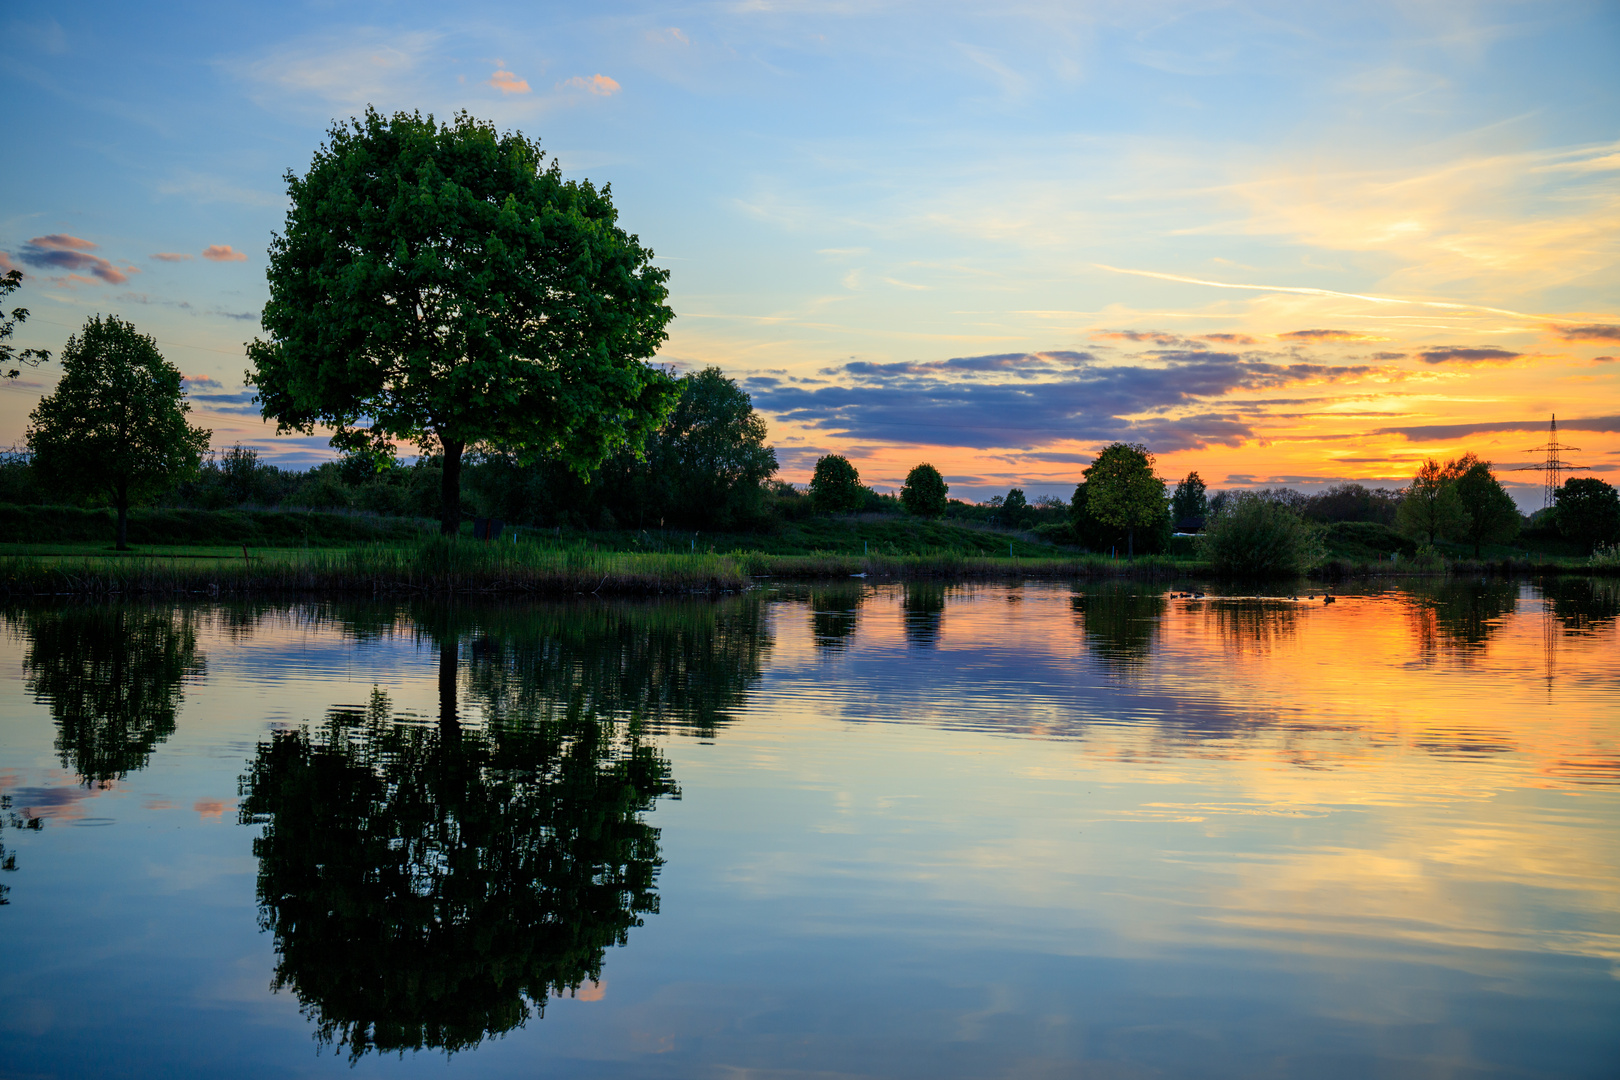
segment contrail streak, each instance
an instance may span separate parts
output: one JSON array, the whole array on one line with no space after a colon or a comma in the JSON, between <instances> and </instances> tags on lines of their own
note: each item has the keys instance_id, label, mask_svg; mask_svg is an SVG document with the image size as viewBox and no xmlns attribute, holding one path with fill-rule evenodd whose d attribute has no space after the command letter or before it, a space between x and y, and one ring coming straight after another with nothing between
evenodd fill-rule
<instances>
[{"instance_id":1,"label":"contrail streak","mask_svg":"<svg viewBox=\"0 0 1620 1080\"><path fill-rule=\"evenodd\" d=\"M1310 287L1264 285L1220 282L1158 272L1120 268L1103 264L1091 264L1098 268L1117 273L1220 288L1351 298L1378 304L1404 304L1451 310L1486 312L1537 322L1545 321L1547 317L1479 305L1388 297L1353 293Z\"/></svg>"}]
</instances>

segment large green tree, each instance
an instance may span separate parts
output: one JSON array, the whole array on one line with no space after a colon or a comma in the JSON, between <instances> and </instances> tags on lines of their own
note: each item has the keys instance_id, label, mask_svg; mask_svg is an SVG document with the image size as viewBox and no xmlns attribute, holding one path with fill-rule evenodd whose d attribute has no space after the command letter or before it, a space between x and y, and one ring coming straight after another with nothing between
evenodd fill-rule
<instances>
[{"instance_id":1,"label":"large green tree","mask_svg":"<svg viewBox=\"0 0 1620 1080\"><path fill-rule=\"evenodd\" d=\"M564 180L555 160L547 164L538 143L459 113L448 125L412 112L386 117L369 107L362 119L335 125L304 176L286 174L291 208L270 249L269 298L261 319L268 338L248 346L261 411L284 431L329 426L339 447L381 446L400 439L440 451L442 530L451 534L459 529L461 461L468 446L481 445L528 460L551 458L584 475L620 447L638 448L661 423L677 393L674 380L645 363L667 336L666 271L652 266L652 252L618 226L609 186Z\"/></svg>"},{"instance_id":2,"label":"large green tree","mask_svg":"<svg viewBox=\"0 0 1620 1080\"><path fill-rule=\"evenodd\" d=\"M1555 491L1555 510L1558 527L1565 536L1589 546L1599 543L1620 542L1620 495L1613 486L1597 477L1571 478Z\"/></svg>"},{"instance_id":3,"label":"large green tree","mask_svg":"<svg viewBox=\"0 0 1620 1080\"><path fill-rule=\"evenodd\" d=\"M944 515L948 505L948 485L938 470L930 464L924 463L916 466L909 472L900 493L900 499L907 512L915 516L927 519L936 519Z\"/></svg>"},{"instance_id":4,"label":"large green tree","mask_svg":"<svg viewBox=\"0 0 1620 1080\"><path fill-rule=\"evenodd\" d=\"M1475 557L1479 559L1483 543L1505 542L1517 535L1521 517L1516 504L1493 474L1491 464L1468 452L1463 458L1450 463L1449 471L1456 476L1455 485L1457 497L1466 519L1461 532L1473 544Z\"/></svg>"},{"instance_id":5,"label":"large green tree","mask_svg":"<svg viewBox=\"0 0 1620 1080\"><path fill-rule=\"evenodd\" d=\"M1087 490L1087 510L1100 522L1126 531L1128 556L1134 555L1135 530L1152 528L1168 514L1164 481L1153 473L1154 458L1142 445L1115 443L1104 448L1084 473Z\"/></svg>"},{"instance_id":6,"label":"large green tree","mask_svg":"<svg viewBox=\"0 0 1620 1080\"><path fill-rule=\"evenodd\" d=\"M26 437L35 468L56 488L106 496L117 511L117 549L126 550L129 506L163 493L196 473L213 432L188 425L189 403L185 400L181 373L161 355L154 340L116 316L92 316L78 335L71 336L62 354L63 375L54 392L42 399L31 415Z\"/></svg>"}]
</instances>

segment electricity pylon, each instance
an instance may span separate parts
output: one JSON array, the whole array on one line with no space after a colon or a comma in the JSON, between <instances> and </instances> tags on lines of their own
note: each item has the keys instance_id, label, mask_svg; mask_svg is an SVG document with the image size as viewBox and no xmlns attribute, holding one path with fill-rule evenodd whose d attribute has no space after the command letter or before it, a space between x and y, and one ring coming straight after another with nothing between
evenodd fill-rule
<instances>
[{"instance_id":1,"label":"electricity pylon","mask_svg":"<svg viewBox=\"0 0 1620 1080\"><path fill-rule=\"evenodd\" d=\"M1514 471L1540 471L1544 473L1544 508L1553 507L1555 500L1555 494L1562 482L1562 473L1570 471L1590 470L1588 466L1570 464L1562 460L1561 453L1567 451L1579 451L1579 448L1562 444L1558 441L1556 415L1552 416L1548 442L1543 446L1525 449L1525 453L1545 453L1545 463L1520 467Z\"/></svg>"}]
</instances>

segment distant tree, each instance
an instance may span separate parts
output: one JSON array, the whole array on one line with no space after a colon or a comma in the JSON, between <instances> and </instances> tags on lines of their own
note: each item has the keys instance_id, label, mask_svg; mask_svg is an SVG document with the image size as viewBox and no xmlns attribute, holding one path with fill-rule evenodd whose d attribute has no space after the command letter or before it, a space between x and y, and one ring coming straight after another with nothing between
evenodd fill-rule
<instances>
[{"instance_id":1,"label":"distant tree","mask_svg":"<svg viewBox=\"0 0 1620 1080\"><path fill-rule=\"evenodd\" d=\"M1457 493L1455 479L1435 459L1429 459L1420 467L1397 510L1397 527L1403 534L1422 539L1431 544L1454 535L1466 524L1466 514Z\"/></svg>"},{"instance_id":2,"label":"distant tree","mask_svg":"<svg viewBox=\"0 0 1620 1080\"><path fill-rule=\"evenodd\" d=\"M49 359L49 351L41 349L18 349L9 342L17 326L27 320L29 313L26 308L16 307L5 317L0 317L0 364L7 367L3 374L5 378L12 379L20 376L20 369L9 365L20 363L32 366ZM8 296L20 287L24 276L19 270L10 270L0 277L0 298Z\"/></svg>"},{"instance_id":3,"label":"distant tree","mask_svg":"<svg viewBox=\"0 0 1620 1080\"><path fill-rule=\"evenodd\" d=\"M1521 516L1515 503L1492 472L1491 464L1469 453L1448 466L1448 471L1457 478L1454 482L1458 500L1466 517L1461 533L1473 543L1475 557L1479 559L1483 543L1505 542L1517 534Z\"/></svg>"},{"instance_id":4,"label":"distant tree","mask_svg":"<svg viewBox=\"0 0 1620 1080\"><path fill-rule=\"evenodd\" d=\"M1171 513L1173 521L1179 526L1181 522L1206 518L1209 512L1208 500L1206 494L1206 486L1196 471L1192 471L1176 487L1171 503Z\"/></svg>"},{"instance_id":5,"label":"distant tree","mask_svg":"<svg viewBox=\"0 0 1620 1080\"><path fill-rule=\"evenodd\" d=\"M1114 443L1104 448L1084 473L1088 490L1088 510L1098 521L1125 530L1128 556L1134 555L1135 531L1152 527L1168 516L1163 480L1153 474L1153 456L1141 445Z\"/></svg>"},{"instance_id":6,"label":"distant tree","mask_svg":"<svg viewBox=\"0 0 1620 1080\"><path fill-rule=\"evenodd\" d=\"M387 118L368 107L363 119L333 126L305 176L285 175L291 204L283 234L272 239L263 326L269 336L248 346L261 411L284 431L332 427L334 445L349 449L403 440L439 451L441 530L459 531L462 453L471 445L484 445L528 461L546 458L586 475L619 447L638 448L667 415L677 393L674 381L645 363L667 336L666 271L651 265L652 253L618 226L609 188L564 179L555 161L547 165L537 143L459 113L450 125L403 111Z\"/></svg>"},{"instance_id":7,"label":"distant tree","mask_svg":"<svg viewBox=\"0 0 1620 1080\"><path fill-rule=\"evenodd\" d=\"M1568 479L1555 493L1556 520L1560 533L1589 547L1596 544L1620 541L1620 492L1597 476Z\"/></svg>"},{"instance_id":8,"label":"distant tree","mask_svg":"<svg viewBox=\"0 0 1620 1080\"><path fill-rule=\"evenodd\" d=\"M1372 522L1393 526L1402 493L1383 488L1371 489L1359 483L1341 483L1309 497L1303 509L1304 516L1311 520L1323 523L1354 522Z\"/></svg>"},{"instance_id":9,"label":"distant tree","mask_svg":"<svg viewBox=\"0 0 1620 1080\"><path fill-rule=\"evenodd\" d=\"M769 445L766 421L754 409L749 395L715 366L679 379L679 397L668 419L646 442L644 467L639 469L647 478L651 503L660 509L657 515L722 529L757 519L764 514L764 484L779 468L774 449ZM638 466L628 451L621 451L617 459L627 471Z\"/></svg>"},{"instance_id":10,"label":"distant tree","mask_svg":"<svg viewBox=\"0 0 1620 1080\"><path fill-rule=\"evenodd\" d=\"M810 486L810 493L818 511L825 513L853 512L861 508L866 501L865 490L860 482L858 471L844 456L835 454L822 456L816 463Z\"/></svg>"},{"instance_id":11,"label":"distant tree","mask_svg":"<svg viewBox=\"0 0 1620 1080\"><path fill-rule=\"evenodd\" d=\"M1020 528L1025 522L1029 513L1029 504L1022 488L1013 487L1002 501L1000 515L1002 524L1009 528Z\"/></svg>"},{"instance_id":12,"label":"distant tree","mask_svg":"<svg viewBox=\"0 0 1620 1080\"><path fill-rule=\"evenodd\" d=\"M79 335L71 336L62 354L63 375L55 391L41 400L31 416L26 438L37 470L57 488L105 495L117 511L117 549L126 550L128 507L172 489L178 482L196 474L212 432L188 426L181 372L163 358L152 338L115 316L93 316Z\"/></svg>"},{"instance_id":13,"label":"distant tree","mask_svg":"<svg viewBox=\"0 0 1620 1080\"><path fill-rule=\"evenodd\" d=\"M945 513L948 503L948 485L938 470L930 464L923 463L916 466L909 472L900 493L900 499L907 512L915 516L927 519L937 519Z\"/></svg>"}]
</instances>

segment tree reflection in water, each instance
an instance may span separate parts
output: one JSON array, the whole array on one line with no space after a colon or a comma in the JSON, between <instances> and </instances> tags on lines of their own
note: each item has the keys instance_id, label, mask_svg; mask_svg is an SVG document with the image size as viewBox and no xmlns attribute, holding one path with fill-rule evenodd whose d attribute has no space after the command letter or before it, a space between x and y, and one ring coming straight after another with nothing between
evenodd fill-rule
<instances>
[{"instance_id":1,"label":"tree reflection in water","mask_svg":"<svg viewBox=\"0 0 1620 1080\"><path fill-rule=\"evenodd\" d=\"M818 649L833 651L845 648L851 643L858 625L860 609L866 598L866 588L862 585L837 585L810 589L807 598L810 611L812 640Z\"/></svg>"},{"instance_id":2,"label":"tree reflection in water","mask_svg":"<svg viewBox=\"0 0 1620 1080\"><path fill-rule=\"evenodd\" d=\"M1512 579L1492 578L1470 580L1446 579L1414 583L1405 587L1409 621L1417 641L1418 652L1426 656L1447 649L1466 661L1472 651L1484 646L1502 626L1517 606L1520 584Z\"/></svg>"},{"instance_id":3,"label":"tree reflection in water","mask_svg":"<svg viewBox=\"0 0 1620 1080\"><path fill-rule=\"evenodd\" d=\"M58 728L56 745L63 767L77 772L85 785L104 785L145 767L156 747L174 732L184 681L201 675L205 666L197 650L195 622L190 612L114 605L22 609L9 619L28 639L23 665L27 689L50 709Z\"/></svg>"},{"instance_id":4,"label":"tree reflection in water","mask_svg":"<svg viewBox=\"0 0 1620 1080\"><path fill-rule=\"evenodd\" d=\"M1586 577L1560 576L1543 580L1540 584L1553 615L1561 624L1566 634L1581 636L1594 634L1606 628L1620 617L1620 583L1610 579L1598 579Z\"/></svg>"},{"instance_id":5,"label":"tree reflection in water","mask_svg":"<svg viewBox=\"0 0 1620 1080\"><path fill-rule=\"evenodd\" d=\"M901 599L902 616L905 638L910 646L920 648L934 647L940 636L946 599L946 586L940 583L927 581L906 582Z\"/></svg>"},{"instance_id":6,"label":"tree reflection in water","mask_svg":"<svg viewBox=\"0 0 1620 1080\"><path fill-rule=\"evenodd\" d=\"M314 730L282 731L261 745L241 784L243 821L264 826L258 841L260 921L277 939L276 987L292 989L321 1040L345 1048L353 1061L372 1050L465 1049L523 1024L546 1000L599 980L605 952L657 907L658 831L642 820L659 796L675 794L667 760L644 740L653 724L711 735L758 677L769 643L757 597L728 603L563 605L504 609L421 609L414 613L417 630L438 643L440 701L438 723L405 722L378 691L367 709L335 710Z\"/></svg>"},{"instance_id":7,"label":"tree reflection in water","mask_svg":"<svg viewBox=\"0 0 1620 1080\"><path fill-rule=\"evenodd\" d=\"M1252 597L1238 598L1212 598L1202 605L1208 619L1213 620L1216 630L1229 649L1241 654L1262 654L1294 637L1299 627L1303 609L1298 601Z\"/></svg>"},{"instance_id":8,"label":"tree reflection in water","mask_svg":"<svg viewBox=\"0 0 1620 1080\"><path fill-rule=\"evenodd\" d=\"M1138 588L1125 584L1106 584L1090 587L1071 596L1071 607L1079 623L1085 642L1105 667L1118 674L1137 673L1145 667L1160 633L1167 602L1161 590Z\"/></svg>"}]
</instances>

